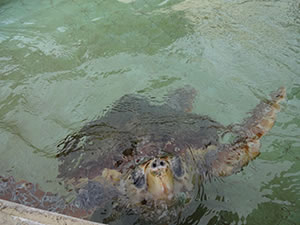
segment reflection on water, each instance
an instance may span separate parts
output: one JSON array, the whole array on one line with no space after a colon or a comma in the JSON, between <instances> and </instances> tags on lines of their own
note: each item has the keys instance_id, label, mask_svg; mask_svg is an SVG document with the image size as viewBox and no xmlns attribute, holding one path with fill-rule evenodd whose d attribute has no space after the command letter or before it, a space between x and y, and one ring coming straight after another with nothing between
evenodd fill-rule
<instances>
[{"instance_id":1,"label":"reflection on water","mask_svg":"<svg viewBox=\"0 0 300 225\"><path fill-rule=\"evenodd\" d=\"M297 0L269 1L215 0L211 1L181 0L171 1L119 0L83 1L51 0L46 1L28 0L13 0L0 2L0 155L0 175L12 175L19 179L23 178L40 184L45 191L64 193L64 187L57 182L58 162L54 157L57 143L68 134L80 128L86 122L104 113L115 100L128 93L139 93L151 97L158 102L162 102L162 97L170 90L189 84L198 90L193 112L207 115L224 124L239 123L255 105L272 91L283 85L287 88L288 101L284 103L274 128L262 141L261 155L241 172L225 179L204 184L204 192L179 219L178 224L295 224L299 222L300 198L299 162L300 106L300 55L300 6ZM134 221L130 214L113 223Z\"/></svg>"}]
</instances>

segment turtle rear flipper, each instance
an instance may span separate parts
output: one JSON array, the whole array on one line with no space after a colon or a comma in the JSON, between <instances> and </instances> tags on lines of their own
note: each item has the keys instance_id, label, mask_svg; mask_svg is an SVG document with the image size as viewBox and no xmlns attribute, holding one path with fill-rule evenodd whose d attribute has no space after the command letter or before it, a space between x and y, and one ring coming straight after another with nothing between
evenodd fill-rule
<instances>
[{"instance_id":1,"label":"turtle rear flipper","mask_svg":"<svg viewBox=\"0 0 300 225\"><path fill-rule=\"evenodd\" d=\"M263 101L258 104L254 109L251 116L245 120L238 131L239 135L236 139L232 144L225 144L221 145L214 155L215 159L212 159L210 155L205 156L205 161L209 163L207 167L211 168L210 174L217 176L227 176L239 170L244 166L251 160L255 158L260 154L259 150L260 146L260 138L268 132L273 126L275 122L276 118L276 114L280 108L279 102L285 99L286 92L285 88L279 88L277 91L271 94L271 100Z\"/></svg>"},{"instance_id":2,"label":"turtle rear flipper","mask_svg":"<svg viewBox=\"0 0 300 225\"><path fill-rule=\"evenodd\" d=\"M186 112L190 112L192 110L193 104L195 98L197 93L196 89L195 89L188 85L185 86L185 87L177 89L169 93L166 97L166 104L172 108L178 111Z\"/></svg>"}]
</instances>

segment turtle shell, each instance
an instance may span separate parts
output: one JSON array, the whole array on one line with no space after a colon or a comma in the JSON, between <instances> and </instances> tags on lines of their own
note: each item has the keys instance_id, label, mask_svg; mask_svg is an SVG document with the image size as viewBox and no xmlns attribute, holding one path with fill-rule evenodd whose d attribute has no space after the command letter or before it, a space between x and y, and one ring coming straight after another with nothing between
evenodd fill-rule
<instances>
[{"instance_id":1,"label":"turtle shell","mask_svg":"<svg viewBox=\"0 0 300 225\"><path fill-rule=\"evenodd\" d=\"M62 162L59 168L59 177L70 181L75 184L92 179L102 174L104 169L112 169L116 170L122 174L142 163L150 158L167 155L182 155L188 148L192 148L202 149L209 145L217 145L219 136L218 132L223 126L207 117L188 112L191 108L191 103L194 96L194 89L179 89L169 95L165 104L152 104L148 98L137 95L126 95L119 99L105 115L98 119L88 123L79 131L65 138L60 145L60 151L57 155Z\"/></svg>"}]
</instances>

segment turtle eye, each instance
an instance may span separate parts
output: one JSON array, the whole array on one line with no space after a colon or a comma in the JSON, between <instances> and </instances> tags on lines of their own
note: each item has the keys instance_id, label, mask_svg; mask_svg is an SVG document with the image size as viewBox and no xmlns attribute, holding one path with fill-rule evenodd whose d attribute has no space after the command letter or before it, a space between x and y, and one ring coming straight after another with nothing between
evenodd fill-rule
<instances>
[{"instance_id":1,"label":"turtle eye","mask_svg":"<svg viewBox=\"0 0 300 225\"><path fill-rule=\"evenodd\" d=\"M164 161L160 161L160 166L165 166L165 162Z\"/></svg>"},{"instance_id":2,"label":"turtle eye","mask_svg":"<svg viewBox=\"0 0 300 225\"><path fill-rule=\"evenodd\" d=\"M173 158L171 162L172 170L175 176L178 178L182 177L184 174L184 167L180 158L178 157L174 157L176 158Z\"/></svg>"},{"instance_id":3,"label":"turtle eye","mask_svg":"<svg viewBox=\"0 0 300 225\"><path fill-rule=\"evenodd\" d=\"M153 162L152 164L152 168L156 168L157 166L156 162Z\"/></svg>"},{"instance_id":4,"label":"turtle eye","mask_svg":"<svg viewBox=\"0 0 300 225\"><path fill-rule=\"evenodd\" d=\"M133 182L134 185L138 188L143 188L145 185L145 176L142 171L138 170L137 171L133 171L131 175Z\"/></svg>"}]
</instances>

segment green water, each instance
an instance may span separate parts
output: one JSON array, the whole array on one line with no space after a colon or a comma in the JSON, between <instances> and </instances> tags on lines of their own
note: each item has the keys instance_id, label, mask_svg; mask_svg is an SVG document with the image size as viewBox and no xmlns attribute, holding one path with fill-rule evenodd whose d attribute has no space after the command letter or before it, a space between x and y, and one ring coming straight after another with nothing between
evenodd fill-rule
<instances>
[{"instance_id":1,"label":"green water","mask_svg":"<svg viewBox=\"0 0 300 225\"><path fill-rule=\"evenodd\" d=\"M193 110L197 113L205 114L226 125L240 122L258 102L280 86L286 86L288 100L284 102L276 124L269 134L262 139L261 155L241 172L222 180L205 184L205 198L193 203L180 218L178 224L232 224L291 225L300 224L300 3L296 0L272 1L232 0L92 0L0 0L0 175L10 175L37 183L46 191L63 193L65 188L57 182L58 163L54 156L58 142L69 133L78 129L86 122L102 114L115 100L128 93L139 93L160 100L170 90L188 84L199 90ZM113 223L130 223L130 217L118 220Z\"/></svg>"}]
</instances>

